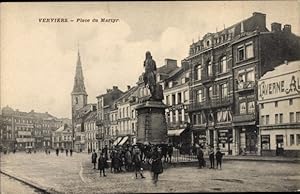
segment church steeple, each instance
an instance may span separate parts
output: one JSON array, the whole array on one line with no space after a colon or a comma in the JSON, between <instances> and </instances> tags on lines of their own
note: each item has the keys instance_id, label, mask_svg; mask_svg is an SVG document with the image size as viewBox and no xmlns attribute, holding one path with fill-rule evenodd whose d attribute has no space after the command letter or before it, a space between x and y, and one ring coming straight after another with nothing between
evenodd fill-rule
<instances>
[{"instance_id":1,"label":"church steeple","mask_svg":"<svg viewBox=\"0 0 300 194\"><path fill-rule=\"evenodd\" d=\"M79 49L78 50L78 56L77 60L75 76L74 80L74 84L72 94L82 94L87 95L84 83L84 79L82 70L82 66L81 61Z\"/></svg>"}]
</instances>

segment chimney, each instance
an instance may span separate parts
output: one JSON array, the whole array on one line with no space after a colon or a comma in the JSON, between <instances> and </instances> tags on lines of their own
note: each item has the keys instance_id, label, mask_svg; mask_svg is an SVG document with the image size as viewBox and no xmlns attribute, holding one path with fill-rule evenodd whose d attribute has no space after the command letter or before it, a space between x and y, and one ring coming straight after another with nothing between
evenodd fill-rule
<instances>
[{"instance_id":1,"label":"chimney","mask_svg":"<svg viewBox=\"0 0 300 194\"><path fill-rule=\"evenodd\" d=\"M113 90L117 90L118 88L118 86L113 86Z\"/></svg>"},{"instance_id":2,"label":"chimney","mask_svg":"<svg viewBox=\"0 0 300 194\"><path fill-rule=\"evenodd\" d=\"M106 90L108 94L110 92L113 90L111 89L108 89Z\"/></svg>"},{"instance_id":3,"label":"chimney","mask_svg":"<svg viewBox=\"0 0 300 194\"><path fill-rule=\"evenodd\" d=\"M170 59L166 58L165 61L165 65L168 66L172 66L176 67L177 65L177 60L173 59Z\"/></svg>"},{"instance_id":4,"label":"chimney","mask_svg":"<svg viewBox=\"0 0 300 194\"><path fill-rule=\"evenodd\" d=\"M128 90L132 87L130 85L127 85L127 90Z\"/></svg>"},{"instance_id":5,"label":"chimney","mask_svg":"<svg viewBox=\"0 0 300 194\"><path fill-rule=\"evenodd\" d=\"M283 32L290 33L291 33L291 25L289 24L285 24L283 28Z\"/></svg>"},{"instance_id":6,"label":"chimney","mask_svg":"<svg viewBox=\"0 0 300 194\"><path fill-rule=\"evenodd\" d=\"M31 112L32 113L35 111L32 109Z\"/></svg>"},{"instance_id":7,"label":"chimney","mask_svg":"<svg viewBox=\"0 0 300 194\"><path fill-rule=\"evenodd\" d=\"M271 25L271 31L274 32L280 32L281 30L281 24L276 22L273 22Z\"/></svg>"},{"instance_id":8,"label":"chimney","mask_svg":"<svg viewBox=\"0 0 300 194\"><path fill-rule=\"evenodd\" d=\"M288 61L286 59L284 62L285 65L288 65Z\"/></svg>"}]
</instances>

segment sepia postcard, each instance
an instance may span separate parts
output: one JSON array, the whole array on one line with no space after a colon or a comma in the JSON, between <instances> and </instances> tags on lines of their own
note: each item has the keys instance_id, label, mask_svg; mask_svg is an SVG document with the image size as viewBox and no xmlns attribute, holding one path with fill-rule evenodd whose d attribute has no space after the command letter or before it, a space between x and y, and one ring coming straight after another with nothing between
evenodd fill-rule
<instances>
[{"instance_id":1,"label":"sepia postcard","mask_svg":"<svg viewBox=\"0 0 300 194\"><path fill-rule=\"evenodd\" d=\"M59 2L1 2L0 10L0 193L6 194L57 193L152 193L247 192L300 192L300 0L285 1L151 1Z\"/></svg>"}]
</instances>

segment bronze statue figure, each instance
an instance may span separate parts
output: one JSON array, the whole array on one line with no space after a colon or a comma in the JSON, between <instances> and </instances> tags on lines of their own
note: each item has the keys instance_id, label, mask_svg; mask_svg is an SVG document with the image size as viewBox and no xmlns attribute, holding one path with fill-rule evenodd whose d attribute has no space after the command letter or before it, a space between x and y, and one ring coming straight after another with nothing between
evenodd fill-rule
<instances>
[{"instance_id":1,"label":"bronze statue figure","mask_svg":"<svg viewBox=\"0 0 300 194\"><path fill-rule=\"evenodd\" d=\"M156 91L156 72L157 68L156 67L156 63L152 58L151 54L148 50L146 53L146 58L144 62L145 74L144 72L143 78L145 85L149 88L151 95L152 99L155 95Z\"/></svg>"}]
</instances>

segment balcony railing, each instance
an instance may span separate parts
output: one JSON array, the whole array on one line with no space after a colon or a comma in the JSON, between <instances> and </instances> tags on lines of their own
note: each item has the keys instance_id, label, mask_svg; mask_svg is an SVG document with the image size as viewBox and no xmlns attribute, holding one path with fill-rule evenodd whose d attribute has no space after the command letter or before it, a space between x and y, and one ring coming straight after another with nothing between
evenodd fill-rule
<instances>
[{"instance_id":1,"label":"balcony railing","mask_svg":"<svg viewBox=\"0 0 300 194\"><path fill-rule=\"evenodd\" d=\"M201 80L202 82L203 83L210 82L214 80L215 79L215 75L213 74L209 75L206 75L202 76Z\"/></svg>"},{"instance_id":2,"label":"balcony railing","mask_svg":"<svg viewBox=\"0 0 300 194\"><path fill-rule=\"evenodd\" d=\"M246 82L242 82L238 83L238 90L236 91L241 92L246 91L253 90L255 86L255 82L253 81L248 81Z\"/></svg>"},{"instance_id":3,"label":"balcony railing","mask_svg":"<svg viewBox=\"0 0 300 194\"><path fill-rule=\"evenodd\" d=\"M188 106L188 110L190 111L194 111L203 109L216 108L226 106L230 106L233 102L233 97L231 96L229 96L224 98L212 99L206 100L202 102L198 102L192 103Z\"/></svg>"}]
</instances>

